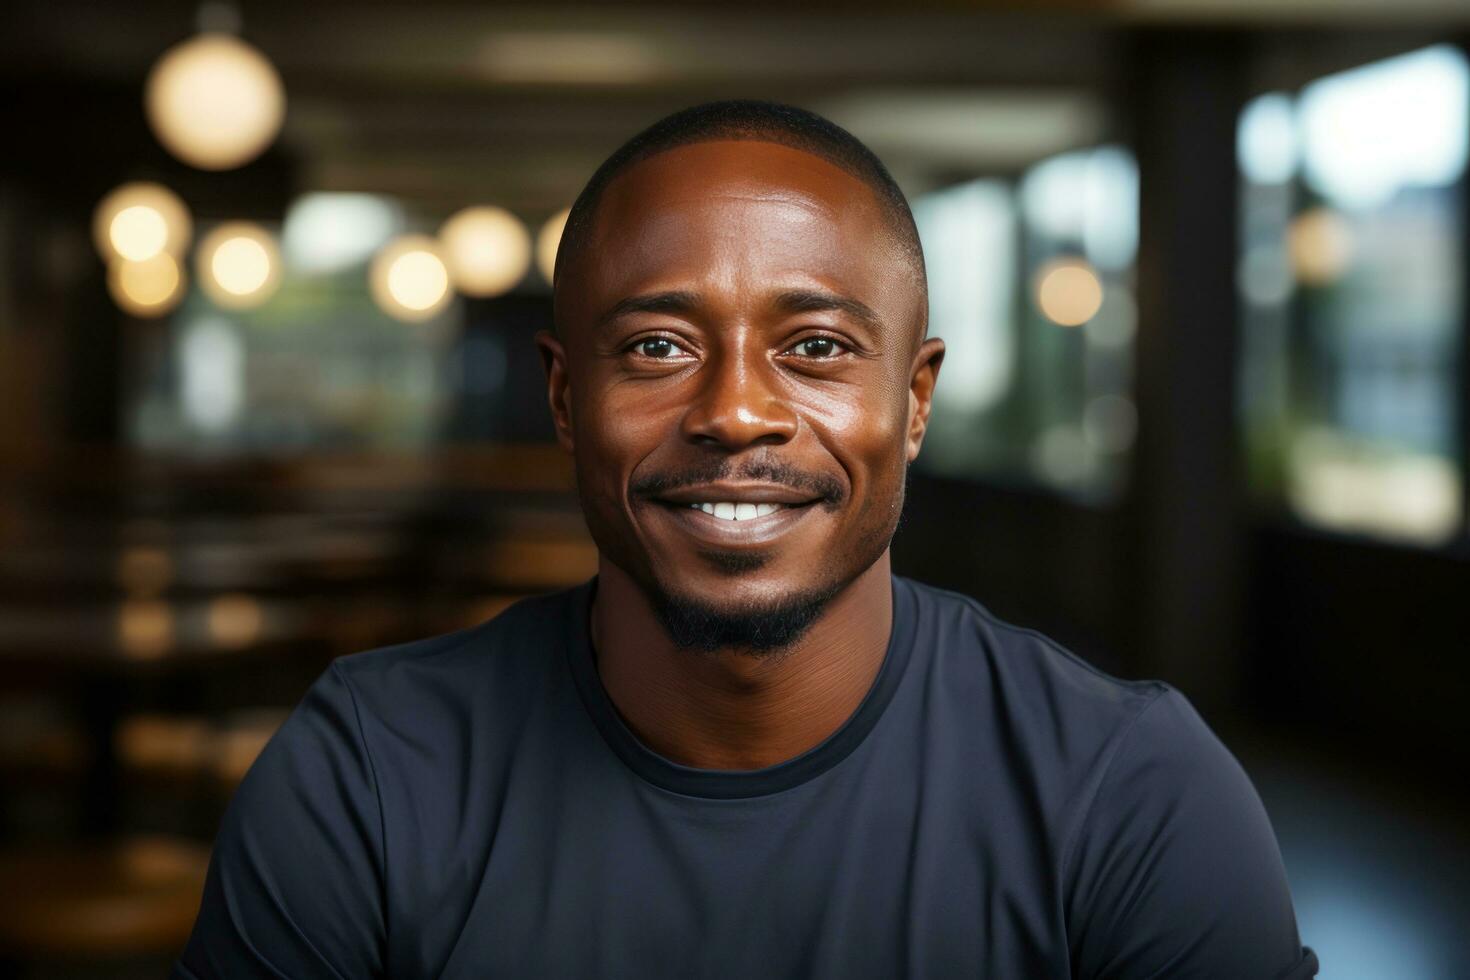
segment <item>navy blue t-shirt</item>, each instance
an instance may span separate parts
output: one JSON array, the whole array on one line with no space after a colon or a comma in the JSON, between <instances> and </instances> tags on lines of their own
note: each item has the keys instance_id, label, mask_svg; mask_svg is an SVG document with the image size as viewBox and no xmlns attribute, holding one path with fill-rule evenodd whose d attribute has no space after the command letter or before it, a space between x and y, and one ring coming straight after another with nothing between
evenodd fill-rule
<instances>
[{"instance_id":1,"label":"navy blue t-shirt","mask_svg":"<svg viewBox=\"0 0 1470 980\"><path fill-rule=\"evenodd\" d=\"M587 619L597 581L519 602L489 622L457 633L338 659L315 683L241 783L220 829L195 930L174 971L175 978L834 978L1311 978L1317 958L1301 945L1276 839L1250 780L1181 694L1162 682L1119 680L1090 667L1039 633L1001 622L971 598L893 576L894 624L882 668L858 709L823 743L780 765L745 771L691 769L650 751L625 725L599 681Z\"/></svg>"}]
</instances>

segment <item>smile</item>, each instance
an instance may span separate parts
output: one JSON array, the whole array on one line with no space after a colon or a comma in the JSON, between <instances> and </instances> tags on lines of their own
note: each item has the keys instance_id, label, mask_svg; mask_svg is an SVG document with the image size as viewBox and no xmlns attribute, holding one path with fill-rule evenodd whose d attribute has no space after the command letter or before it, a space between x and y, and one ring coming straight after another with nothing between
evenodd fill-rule
<instances>
[{"instance_id":1,"label":"smile","mask_svg":"<svg viewBox=\"0 0 1470 980\"><path fill-rule=\"evenodd\" d=\"M681 536L687 535L709 547L737 548L768 546L808 521L809 515L822 510L811 503L795 503L736 501L684 502L660 501L651 510L671 522Z\"/></svg>"},{"instance_id":2,"label":"smile","mask_svg":"<svg viewBox=\"0 0 1470 980\"><path fill-rule=\"evenodd\" d=\"M767 516L786 506L780 503L719 502L717 503L690 503L689 507L723 520L736 521L745 521Z\"/></svg>"}]
</instances>

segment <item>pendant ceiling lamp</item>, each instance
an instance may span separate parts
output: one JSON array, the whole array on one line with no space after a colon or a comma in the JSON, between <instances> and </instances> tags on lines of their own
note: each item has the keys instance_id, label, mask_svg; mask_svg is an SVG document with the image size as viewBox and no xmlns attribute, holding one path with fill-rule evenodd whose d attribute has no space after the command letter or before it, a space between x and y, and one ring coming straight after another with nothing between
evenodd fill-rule
<instances>
[{"instance_id":1,"label":"pendant ceiling lamp","mask_svg":"<svg viewBox=\"0 0 1470 980\"><path fill-rule=\"evenodd\" d=\"M164 252L177 257L188 248L192 232L192 222L187 206L175 193L160 184L149 182L131 182L118 187L103 198L94 210L93 239L100 255L107 263L117 259L142 262Z\"/></svg>"},{"instance_id":2,"label":"pendant ceiling lamp","mask_svg":"<svg viewBox=\"0 0 1470 980\"><path fill-rule=\"evenodd\" d=\"M369 271L369 287L374 300L383 311L400 320L411 322L427 320L439 313L452 299L450 276L439 241L426 235L404 235L393 240L376 254Z\"/></svg>"},{"instance_id":3,"label":"pendant ceiling lamp","mask_svg":"<svg viewBox=\"0 0 1470 980\"><path fill-rule=\"evenodd\" d=\"M196 258L196 277L201 286L215 304L228 309L250 309L262 304L273 295L279 284L281 272L281 259L274 237L262 227L248 222L228 222L215 229L201 242Z\"/></svg>"},{"instance_id":4,"label":"pendant ceiling lamp","mask_svg":"<svg viewBox=\"0 0 1470 980\"><path fill-rule=\"evenodd\" d=\"M487 297L502 294L520 282L532 262L532 246L530 236L522 223L510 212L494 206L473 206L457 212L445 222L438 235L455 287L468 296Z\"/></svg>"},{"instance_id":5,"label":"pendant ceiling lamp","mask_svg":"<svg viewBox=\"0 0 1470 980\"><path fill-rule=\"evenodd\" d=\"M166 149L181 161L204 170L219 171L237 168L256 158L273 142L281 128L285 110L284 87L274 66L260 51L228 33L213 30L185 40L166 51L151 70L145 84L145 111L153 132Z\"/></svg>"}]
</instances>

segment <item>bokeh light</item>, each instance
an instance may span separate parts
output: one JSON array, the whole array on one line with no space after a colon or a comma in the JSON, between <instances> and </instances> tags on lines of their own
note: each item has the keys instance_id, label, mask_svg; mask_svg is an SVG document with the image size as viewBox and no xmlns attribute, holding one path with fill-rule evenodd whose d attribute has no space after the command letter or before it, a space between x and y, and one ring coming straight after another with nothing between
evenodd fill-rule
<instances>
[{"instance_id":1,"label":"bokeh light","mask_svg":"<svg viewBox=\"0 0 1470 980\"><path fill-rule=\"evenodd\" d=\"M192 223L188 209L179 197L163 185L149 182L134 182L120 186L105 196L93 211L93 239L99 253L107 263L117 259L142 262L164 253L179 256L187 249L192 232Z\"/></svg>"},{"instance_id":2,"label":"bokeh light","mask_svg":"<svg viewBox=\"0 0 1470 980\"><path fill-rule=\"evenodd\" d=\"M1257 184L1278 185L1288 182L1296 173L1299 155L1293 102L1291 97L1281 92L1272 92L1261 96L1248 103L1240 117L1237 128L1237 160L1242 171L1248 179Z\"/></svg>"},{"instance_id":3,"label":"bokeh light","mask_svg":"<svg viewBox=\"0 0 1470 980\"><path fill-rule=\"evenodd\" d=\"M563 209L546 221L538 235L536 249L536 258L538 269L547 283L552 283L556 258L561 238L571 209Z\"/></svg>"},{"instance_id":4,"label":"bokeh light","mask_svg":"<svg viewBox=\"0 0 1470 980\"><path fill-rule=\"evenodd\" d=\"M218 306L235 309L255 307L266 301L279 285L281 265L279 251L271 234L260 226L246 222L230 222L215 228L201 243L196 260L196 274L203 289Z\"/></svg>"},{"instance_id":5,"label":"bokeh light","mask_svg":"<svg viewBox=\"0 0 1470 980\"><path fill-rule=\"evenodd\" d=\"M530 265L532 248L529 234L520 220L504 209L491 206L476 206L463 209L450 217L440 229L439 237L453 282L459 291L469 296L486 297L504 293L521 281Z\"/></svg>"},{"instance_id":6,"label":"bokeh light","mask_svg":"<svg viewBox=\"0 0 1470 980\"><path fill-rule=\"evenodd\" d=\"M286 259L294 270L310 273L333 273L352 268L367 261L381 247L404 228L405 221L401 206L386 197L357 193L307 193L293 201L285 216L281 238Z\"/></svg>"},{"instance_id":7,"label":"bokeh light","mask_svg":"<svg viewBox=\"0 0 1470 980\"><path fill-rule=\"evenodd\" d=\"M110 245L120 257L131 260L145 260L162 251L167 241L168 231L166 222L158 211L145 205L134 205L120 211L113 219L109 226Z\"/></svg>"},{"instance_id":8,"label":"bokeh light","mask_svg":"<svg viewBox=\"0 0 1470 980\"><path fill-rule=\"evenodd\" d=\"M284 87L274 67L257 49L227 34L207 32L170 48L153 67L145 85L145 109L150 124L159 141L178 159L204 170L223 170L238 167L257 157L275 139L284 118L285 102Z\"/></svg>"},{"instance_id":9,"label":"bokeh light","mask_svg":"<svg viewBox=\"0 0 1470 980\"><path fill-rule=\"evenodd\" d=\"M1345 218L1328 207L1316 207L1301 213L1293 219L1287 230L1287 248L1293 273L1298 282L1311 286L1324 286L1340 278L1352 262L1354 251L1352 231Z\"/></svg>"},{"instance_id":10,"label":"bokeh light","mask_svg":"<svg viewBox=\"0 0 1470 980\"><path fill-rule=\"evenodd\" d=\"M236 649L246 648L257 642L261 634L263 622L263 611L259 602L248 594L228 593L217 596L210 600L207 611L207 629L210 636L218 646Z\"/></svg>"},{"instance_id":11,"label":"bokeh light","mask_svg":"<svg viewBox=\"0 0 1470 980\"><path fill-rule=\"evenodd\" d=\"M393 240L376 255L369 272L369 284L374 300L390 316L410 322L426 320L441 311L451 298L449 274L438 244L435 239L422 235L406 235Z\"/></svg>"},{"instance_id":12,"label":"bokeh light","mask_svg":"<svg viewBox=\"0 0 1470 980\"><path fill-rule=\"evenodd\" d=\"M119 258L110 264L107 282L110 294L120 308L133 315L143 317L156 317L168 313L178 305L184 294L184 278L181 268L171 255L164 251L140 263Z\"/></svg>"},{"instance_id":13,"label":"bokeh light","mask_svg":"<svg viewBox=\"0 0 1470 980\"><path fill-rule=\"evenodd\" d=\"M176 624L173 609L166 601L150 598L127 599L119 606L115 625L117 641L125 655L138 659L154 659L167 653L174 645Z\"/></svg>"},{"instance_id":14,"label":"bokeh light","mask_svg":"<svg viewBox=\"0 0 1470 980\"><path fill-rule=\"evenodd\" d=\"M1036 300L1039 311L1049 320L1062 326L1079 326L1091 320L1100 310L1103 300L1103 287L1097 274L1089 263L1076 258L1060 258L1046 263L1038 271L1036 278Z\"/></svg>"}]
</instances>

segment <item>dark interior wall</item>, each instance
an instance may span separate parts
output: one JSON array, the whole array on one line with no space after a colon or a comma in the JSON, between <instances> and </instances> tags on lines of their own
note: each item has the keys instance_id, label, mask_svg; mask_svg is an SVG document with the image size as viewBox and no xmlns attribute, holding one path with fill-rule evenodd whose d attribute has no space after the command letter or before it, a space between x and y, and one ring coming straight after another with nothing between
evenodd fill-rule
<instances>
[{"instance_id":1,"label":"dark interior wall","mask_svg":"<svg viewBox=\"0 0 1470 980\"><path fill-rule=\"evenodd\" d=\"M1256 527L1251 539L1248 641L1245 650L1251 700L1275 719L1334 732L1358 748L1392 756L1402 765L1463 769L1470 747L1470 541L1439 552L1330 535L1274 523Z\"/></svg>"}]
</instances>

